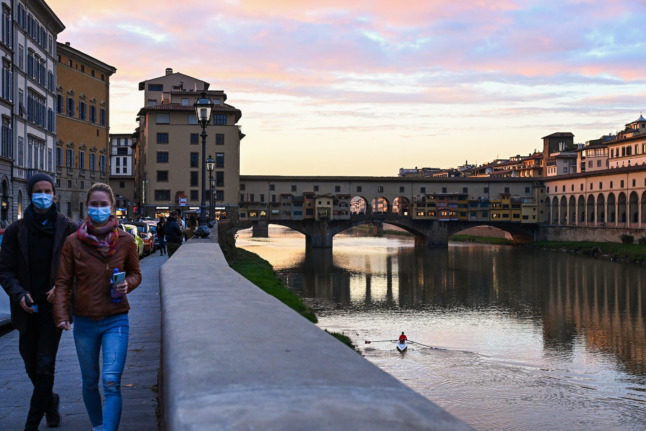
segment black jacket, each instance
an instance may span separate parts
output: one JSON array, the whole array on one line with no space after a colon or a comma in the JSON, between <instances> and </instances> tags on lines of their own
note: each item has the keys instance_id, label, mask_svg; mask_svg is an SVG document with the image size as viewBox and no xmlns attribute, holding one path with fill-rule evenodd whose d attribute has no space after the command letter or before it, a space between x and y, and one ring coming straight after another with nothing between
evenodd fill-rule
<instances>
[{"instance_id":1,"label":"black jacket","mask_svg":"<svg viewBox=\"0 0 646 431\"><path fill-rule=\"evenodd\" d=\"M28 314L21 308L19 301L25 294L31 292L30 279L30 271L38 271L37 267L30 267L29 263L28 236L27 224L21 219L11 224L5 231L0 252L0 283L10 298L12 323L20 332L25 329ZM54 287L59 261L60 253L66 237L77 230L76 224L59 212L56 218L56 225L54 239L54 247L50 264L50 285Z\"/></svg>"},{"instance_id":2,"label":"black jacket","mask_svg":"<svg viewBox=\"0 0 646 431\"><path fill-rule=\"evenodd\" d=\"M167 242L176 243L182 243L183 237L181 229L178 224L176 220L172 219L169 219L166 224L165 229L166 238Z\"/></svg>"}]
</instances>

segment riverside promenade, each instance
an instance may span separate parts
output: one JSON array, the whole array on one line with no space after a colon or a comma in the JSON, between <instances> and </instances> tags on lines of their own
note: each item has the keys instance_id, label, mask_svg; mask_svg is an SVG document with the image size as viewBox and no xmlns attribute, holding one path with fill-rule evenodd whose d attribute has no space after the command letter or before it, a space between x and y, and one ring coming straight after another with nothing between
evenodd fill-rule
<instances>
[{"instance_id":1,"label":"riverside promenade","mask_svg":"<svg viewBox=\"0 0 646 431\"><path fill-rule=\"evenodd\" d=\"M122 380L123 410L120 431L153 431L157 429L157 419L156 415L157 399L156 387L159 366L160 332L159 268L168 258L154 253L140 261L143 277L142 284L128 296L132 308L129 313L130 325L130 335L127 360ZM18 351L18 333L14 330L0 336L0 431L22 431L27 414L32 387L24 370L24 366ZM61 399L60 410L62 417L62 426L56 430L67 431L89 430L91 426L82 400L81 389L81 376L71 331L63 333L57 359L56 375L54 391L58 393ZM39 429L48 430L44 418ZM0 295L7 295L2 290Z\"/></svg>"}]
</instances>

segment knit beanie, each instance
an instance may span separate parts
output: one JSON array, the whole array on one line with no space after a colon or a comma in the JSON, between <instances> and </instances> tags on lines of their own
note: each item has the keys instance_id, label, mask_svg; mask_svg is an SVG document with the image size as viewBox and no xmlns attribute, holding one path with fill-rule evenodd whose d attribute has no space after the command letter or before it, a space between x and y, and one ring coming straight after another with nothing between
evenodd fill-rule
<instances>
[{"instance_id":1,"label":"knit beanie","mask_svg":"<svg viewBox=\"0 0 646 431\"><path fill-rule=\"evenodd\" d=\"M53 179L48 175L43 173L38 173L30 177L30 178L28 182L28 195L31 199L32 191L32 190L35 184L40 181L46 181L50 183L51 183L54 193L55 194L56 193L55 188L55 183Z\"/></svg>"}]
</instances>

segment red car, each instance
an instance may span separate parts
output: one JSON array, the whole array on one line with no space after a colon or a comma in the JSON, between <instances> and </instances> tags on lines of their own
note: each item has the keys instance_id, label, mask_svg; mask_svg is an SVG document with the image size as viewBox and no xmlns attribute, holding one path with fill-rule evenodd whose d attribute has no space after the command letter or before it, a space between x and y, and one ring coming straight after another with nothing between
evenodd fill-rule
<instances>
[{"instance_id":1,"label":"red car","mask_svg":"<svg viewBox=\"0 0 646 431\"><path fill-rule=\"evenodd\" d=\"M131 224L137 227L139 235L144 241L144 252L146 255L151 253L155 251L154 235L149 228L149 225L143 222L132 222Z\"/></svg>"}]
</instances>

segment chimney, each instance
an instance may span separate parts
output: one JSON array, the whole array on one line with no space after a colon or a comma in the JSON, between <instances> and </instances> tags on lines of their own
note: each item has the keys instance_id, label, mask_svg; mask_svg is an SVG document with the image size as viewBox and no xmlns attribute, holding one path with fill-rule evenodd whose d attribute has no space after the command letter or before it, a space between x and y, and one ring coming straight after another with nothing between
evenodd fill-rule
<instances>
[{"instance_id":1,"label":"chimney","mask_svg":"<svg viewBox=\"0 0 646 431\"><path fill-rule=\"evenodd\" d=\"M166 68L165 73L166 76L173 74L173 69L171 68Z\"/></svg>"}]
</instances>

